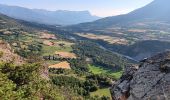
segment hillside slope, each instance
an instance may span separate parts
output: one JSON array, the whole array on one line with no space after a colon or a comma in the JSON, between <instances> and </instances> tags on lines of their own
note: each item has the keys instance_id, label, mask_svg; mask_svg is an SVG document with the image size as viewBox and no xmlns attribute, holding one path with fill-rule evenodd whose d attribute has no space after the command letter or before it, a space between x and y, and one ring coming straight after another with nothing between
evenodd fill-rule
<instances>
[{"instance_id":1,"label":"hillside slope","mask_svg":"<svg viewBox=\"0 0 170 100\"><path fill-rule=\"evenodd\" d=\"M25 60L24 62L24 58L21 57L14 53L12 49L9 44L6 43L1 40L0 41L0 52L1 54L0 61L7 62L13 62L15 64L19 65L24 64Z\"/></svg>"},{"instance_id":2,"label":"hillside slope","mask_svg":"<svg viewBox=\"0 0 170 100\"><path fill-rule=\"evenodd\" d=\"M83 28L87 30L88 29L99 29L110 28L117 25L120 26L129 26L130 24L135 22L136 23L142 21L150 21L148 22L154 21L158 21L169 22L170 20L170 6L168 5L170 2L169 0L154 0L154 1L147 5L141 8L131 12L127 14L121 15L110 17L105 18L92 22L88 23L84 23L77 25L73 26L74 28L78 28L83 30Z\"/></svg>"},{"instance_id":3,"label":"hillside slope","mask_svg":"<svg viewBox=\"0 0 170 100\"><path fill-rule=\"evenodd\" d=\"M69 52L70 46L70 45L65 46L66 41L61 41L61 37L60 39L59 35L56 39L56 35L44 29L40 26L36 24L32 23L31 22L31 27L29 22L19 21L21 20L16 20L7 16L0 14L0 92L0 99L3 100L7 99L8 100L14 99L19 100L25 100L29 99L38 100L42 99L55 100L64 100L68 99L73 100L78 100L83 98L83 96L79 95L69 88L71 85L67 87L63 87L61 88L53 83L51 78L48 72L48 67L47 62L54 63L59 62L57 61L45 61L42 56L43 56L44 52L46 53L53 54L52 50L56 52L57 50L61 49L58 44L63 44L62 49L66 50L66 48ZM50 42L48 43L54 43L50 41L55 41L56 45L52 46L48 46L48 44L42 44L45 40ZM39 26L38 28L33 26Z\"/></svg>"},{"instance_id":4,"label":"hillside slope","mask_svg":"<svg viewBox=\"0 0 170 100\"><path fill-rule=\"evenodd\" d=\"M134 59L139 61L145 58L147 58L161 52L163 52L170 49L170 42L163 41L153 40L148 40L146 41L139 41L131 45L106 45L108 44L104 45L111 50L119 53L133 58Z\"/></svg>"}]
</instances>

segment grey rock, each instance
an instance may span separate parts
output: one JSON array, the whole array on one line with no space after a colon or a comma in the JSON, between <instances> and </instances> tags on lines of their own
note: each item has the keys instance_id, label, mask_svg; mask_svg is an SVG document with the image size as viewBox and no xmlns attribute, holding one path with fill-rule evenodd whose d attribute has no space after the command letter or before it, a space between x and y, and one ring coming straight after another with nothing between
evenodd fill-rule
<instances>
[{"instance_id":1,"label":"grey rock","mask_svg":"<svg viewBox=\"0 0 170 100\"><path fill-rule=\"evenodd\" d=\"M127 66L125 69L125 70L121 78L119 79L121 80L119 80L114 84L112 90L111 88L112 98L115 100L117 100L128 97L129 96L130 82L133 77L133 75L136 71L137 70L135 66Z\"/></svg>"},{"instance_id":2,"label":"grey rock","mask_svg":"<svg viewBox=\"0 0 170 100\"><path fill-rule=\"evenodd\" d=\"M134 67L133 66L125 68L125 71L121 78L115 83L111 89L112 96L113 100L170 100L170 51L165 51L167 52L161 53L150 58L145 59L141 64L138 70L134 69Z\"/></svg>"}]
</instances>

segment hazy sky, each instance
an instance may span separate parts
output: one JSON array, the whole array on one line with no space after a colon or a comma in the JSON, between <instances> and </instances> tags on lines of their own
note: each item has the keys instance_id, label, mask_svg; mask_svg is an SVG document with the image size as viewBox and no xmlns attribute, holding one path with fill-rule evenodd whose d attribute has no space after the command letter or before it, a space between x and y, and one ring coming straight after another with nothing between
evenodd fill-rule
<instances>
[{"instance_id":1,"label":"hazy sky","mask_svg":"<svg viewBox=\"0 0 170 100\"><path fill-rule=\"evenodd\" d=\"M127 13L135 9L142 7L147 4L153 1L154 0L0 0L1 5L2 4L13 5L25 7L30 8L34 8L50 10L54 11L55 10L64 10L79 11L86 10L90 11L93 15L102 16L102 17L116 15Z\"/></svg>"}]
</instances>

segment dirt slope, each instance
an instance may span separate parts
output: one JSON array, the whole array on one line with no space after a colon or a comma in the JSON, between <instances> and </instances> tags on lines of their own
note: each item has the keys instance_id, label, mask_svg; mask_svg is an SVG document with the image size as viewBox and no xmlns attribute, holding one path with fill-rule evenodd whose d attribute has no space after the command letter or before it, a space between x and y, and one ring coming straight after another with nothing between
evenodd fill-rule
<instances>
[{"instance_id":1,"label":"dirt slope","mask_svg":"<svg viewBox=\"0 0 170 100\"><path fill-rule=\"evenodd\" d=\"M0 41L0 51L2 55L1 54L0 61L9 62L15 62L13 63L19 65L24 63L24 59L16 54L14 52L10 46L10 45L6 43L1 40Z\"/></svg>"}]
</instances>

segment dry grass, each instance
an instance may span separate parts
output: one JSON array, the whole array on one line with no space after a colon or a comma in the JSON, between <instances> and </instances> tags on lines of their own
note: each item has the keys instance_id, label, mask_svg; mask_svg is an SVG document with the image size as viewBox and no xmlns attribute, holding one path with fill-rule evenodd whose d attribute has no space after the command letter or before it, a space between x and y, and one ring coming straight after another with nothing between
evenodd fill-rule
<instances>
[{"instance_id":1,"label":"dry grass","mask_svg":"<svg viewBox=\"0 0 170 100\"><path fill-rule=\"evenodd\" d=\"M85 33L87 34L81 33L75 33L78 35L82 37L83 37L96 40L102 40L107 42L111 44L128 44L128 41L126 39L118 37L114 37L102 35L97 35L90 33Z\"/></svg>"},{"instance_id":2,"label":"dry grass","mask_svg":"<svg viewBox=\"0 0 170 100\"><path fill-rule=\"evenodd\" d=\"M13 33L10 31L5 31L4 34L7 35L9 35Z\"/></svg>"},{"instance_id":3,"label":"dry grass","mask_svg":"<svg viewBox=\"0 0 170 100\"><path fill-rule=\"evenodd\" d=\"M48 40L44 40L43 43L44 45L51 46L55 45L55 43Z\"/></svg>"},{"instance_id":4,"label":"dry grass","mask_svg":"<svg viewBox=\"0 0 170 100\"><path fill-rule=\"evenodd\" d=\"M39 32L40 37L38 38L45 39L57 39L55 35L56 34L51 34L47 32Z\"/></svg>"},{"instance_id":5,"label":"dry grass","mask_svg":"<svg viewBox=\"0 0 170 100\"><path fill-rule=\"evenodd\" d=\"M147 30L139 29L130 29L127 31L132 32L143 33L147 32Z\"/></svg>"},{"instance_id":6,"label":"dry grass","mask_svg":"<svg viewBox=\"0 0 170 100\"><path fill-rule=\"evenodd\" d=\"M57 51L54 53L62 58L69 58L76 59L76 55L74 53L64 52L59 52Z\"/></svg>"},{"instance_id":7,"label":"dry grass","mask_svg":"<svg viewBox=\"0 0 170 100\"><path fill-rule=\"evenodd\" d=\"M51 65L50 64L49 68L62 69L71 69L70 65L71 64L66 61L64 61L57 64Z\"/></svg>"}]
</instances>

